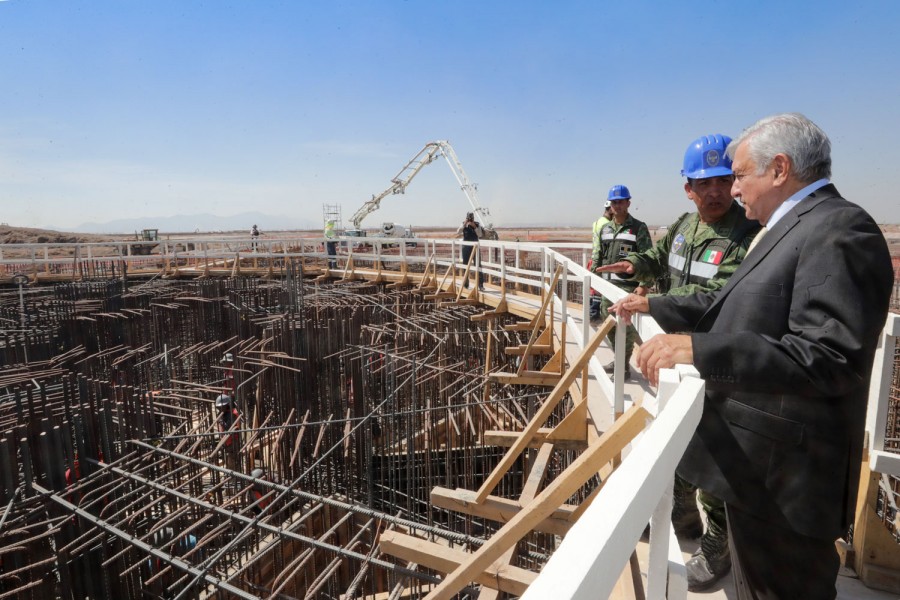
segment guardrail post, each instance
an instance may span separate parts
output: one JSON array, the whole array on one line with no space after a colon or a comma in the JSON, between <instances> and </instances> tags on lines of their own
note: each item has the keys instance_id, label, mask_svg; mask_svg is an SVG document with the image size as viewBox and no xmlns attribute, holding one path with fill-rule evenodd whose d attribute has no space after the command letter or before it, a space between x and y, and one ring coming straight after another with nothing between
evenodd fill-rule
<instances>
[{"instance_id":1,"label":"guardrail post","mask_svg":"<svg viewBox=\"0 0 900 600\"><path fill-rule=\"evenodd\" d=\"M616 320L614 359L614 391L615 397L614 401L615 405L614 410L616 420L624 413L624 379L626 336L626 330L627 326L622 317L617 315Z\"/></svg>"},{"instance_id":2,"label":"guardrail post","mask_svg":"<svg viewBox=\"0 0 900 600\"><path fill-rule=\"evenodd\" d=\"M583 276L582 299L583 308L582 317L583 321L582 326L582 346L584 347L588 342L590 334L591 284L591 279L590 275Z\"/></svg>"}]
</instances>

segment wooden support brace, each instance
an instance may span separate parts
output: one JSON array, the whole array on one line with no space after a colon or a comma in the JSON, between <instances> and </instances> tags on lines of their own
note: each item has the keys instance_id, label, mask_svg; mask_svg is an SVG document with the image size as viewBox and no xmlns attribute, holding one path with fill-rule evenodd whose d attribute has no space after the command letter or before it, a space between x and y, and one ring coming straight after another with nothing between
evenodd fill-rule
<instances>
[{"instance_id":1,"label":"wooden support brace","mask_svg":"<svg viewBox=\"0 0 900 600\"><path fill-rule=\"evenodd\" d=\"M380 542L381 551L404 560L410 561L441 572L452 572L471 556L463 551L393 531L387 531L381 535ZM507 565L489 565L475 580L476 582L520 597L538 574L520 568Z\"/></svg>"},{"instance_id":2,"label":"wooden support brace","mask_svg":"<svg viewBox=\"0 0 900 600\"><path fill-rule=\"evenodd\" d=\"M544 423L567 392L569 386L581 373L582 369L615 324L614 317L608 317L606 321L598 328L575 361L560 379L548 397L523 431L518 443L511 448L485 481L479 490L477 495L479 501L483 501L499 482L531 440L534 434Z\"/></svg>"},{"instance_id":3,"label":"wooden support brace","mask_svg":"<svg viewBox=\"0 0 900 600\"><path fill-rule=\"evenodd\" d=\"M483 441L483 445L490 446L510 447L516 442L520 434L518 432L497 430L489 430L484 432ZM587 447L586 433L584 439L558 437L552 440L557 449L569 450L582 451ZM529 443L528 448L535 449L540 448L549 438L549 436L556 430L549 428L540 428Z\"/></svg>"},{"instance_id":4,"label":"wooden support brace","mask_svg":"<svg viewBox=\"0 0 900 600\"><path fill-rule=\"evenodd\" d=\"M853 536L853 546L855 557L855 569L861 581L870 587L900 594L900 547L895 539L887 529L876 511L880 474L870 471L867 451L861 466L857 506Z\"/></svg>"},{"instance_id":5,"label":"wooden support brace","mask_svg":"<svg viewBox=\"0 0 900 600\"><path fill-rule=\"evenodd\" d=\"M531 385L538 385L550 387L557 386L562 375L550 373L544 373L540 371L525 371L520 375L513 373L501 372L491 373L490 378L502 384Z\"/></svg>"},{"instance_id":6,"label":"wooden support brace","mask_svg":"<svg viewBox=\"0 0 900 600\"><path fill-rule=\"evenodd\" d=\"M472 490L460 489L453 490L446 488L436 487L431 491L430 500L434 506L473 516L492 520L501 523L506 523L518 513L522 507L518 500L509 499L496 496L490 496L482 503L473 503L473 494ZM567 532L575 521L572 517L578 508L577 506L564 504L552 511L550 515L534 526L532 530L561 536Z\"/></svg>"},{"instance_id":7,"label":"wooden support brace","mask_svg":"<svg viewBox=\"0 0 900 600\"><path fill-rule=\"evenodd\" d=\"M612 460L645 426L650 414L641 407L634 406L608 430L535 498L454 571L450 574L427 596L425 600L449 600L471 581L480 575L506 551L515 544L590 479L606 463Z\"/></svg>"}]
</instances>

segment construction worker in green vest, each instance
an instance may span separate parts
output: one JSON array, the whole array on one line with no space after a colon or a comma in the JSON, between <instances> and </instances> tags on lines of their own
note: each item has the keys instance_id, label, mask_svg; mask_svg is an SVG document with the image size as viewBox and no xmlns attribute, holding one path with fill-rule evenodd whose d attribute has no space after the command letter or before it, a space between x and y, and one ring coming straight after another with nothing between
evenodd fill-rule
<instances>
[{"instance_id":1,"label":"construction worker in green vest","mask_svg":"<svg viewBox=\"0 0 900 600\"><path fill-rule=\"evenodd\" d=\"M746 219L744 210L731 196L731 188L734 177L725 150L731 138L717 134L702 137L692 142L685 152L682 173L687 179L684 188L686 195L697 207L697 212L685 213L669 227L666 235L647 251L630 254L621 261L602 267L599 271L614 273L637 280L655 279L658 294L683 296L722 288L742 261L752 240L760 229L759 222ZM700 548L686 564L689 590L698 591L708 588L726 574L731 566L724 502L698 489L676 474L672 520L677 536L689 538L700 537ZM707 528L704 532L695 497L695 492L707 516ZM649 304L648 296L634 301Z\"/></svg>"},{"instance_id":2,"label":"construction worker in green vest","mask_svg":"<svg viewBox=\"0 0 900 600\"><path fill-rule=\"evenodd\" d=\"M604 272L599 267L619 262L626 256L634 252L642 252L652 247L652 242L646 224L630 215L631 195L629 189L623 185L615 185L609 190L608 197L612 218L600 228L600 249L592 258L592 269L603 278L609 280L618 287L630 292L646 293L647 286L633 278L624 278L613 272ZM626 334L624 378L630 377L630 361L637 333L632 325L628 325ZM608 316L608 309L613 303L605 296L601 302L600 315L603 320ZM607 337L611 346L615 351L615 327ZM603 367L609 374L614 371L614 360Z\"/></svg>"},{"instance_id":3,"label":"construction worker in green vest","mask_svg":"<svg viewBox=\"0 0 900 600\"><path fill-rule=\"evenodd\" d=\"M612 218L611 202L607 199L605 202L603 215L594 222L592 228L592 257L588 269L592 269L593 262L599 260L601 244L601 231L604 225L610 222ZM601 303L600 296L592 294L590 308L590 318L592 322L596 322L600 317L600 305Z\"/></svg>"},{"instance_id":4,"label":"construction worker in green vest","mask_svg":"<svg viewBox=\"0 0 900 600\"><path fill-rule=\"evenodd\" d=\"M323 233L325 240L326 252L329 258L328 263L329 268L336 268L336 261L332 257L336 256L336 250L337 246L335 226L335 220L330 219L326 221Z\"/></svg>"}]
</instances>

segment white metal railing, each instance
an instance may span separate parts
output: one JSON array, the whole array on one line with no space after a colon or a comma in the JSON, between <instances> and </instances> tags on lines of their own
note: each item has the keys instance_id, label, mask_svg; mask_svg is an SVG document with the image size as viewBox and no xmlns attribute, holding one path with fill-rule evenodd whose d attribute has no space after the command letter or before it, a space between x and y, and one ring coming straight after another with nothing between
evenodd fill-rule
<instances>
[{"instance_id":1,"label":"white metal railing","mask_svg":"<svg viewBox=\"0 0 900 600\"><path fill-rule=\"evenodd\" d=\"M890 312L883 329L874 360L867 411L866 430L869 442L869 468L874 472L900 477L900 454L885 450L885 441L897 339L900 334L900 315Z\"/></svg>"},{"instance_id":2,"label":"white metal railing","mask_svg":"<svg viewBox=\"0 0 900 600\"><path fill-rule=\"evenodd\" d=\"M522 598L526 600L549 598L589 600L609 597L637 543L646 524L652 517L651 526L666 524L670 535L656 536L651 528L651 560L648 572L648 598L685 598L687 591L686 576L680 550L670 521L672 484L674 471L702 415L704 383L696 378L686 378L676 389L666 407L646 430L641 439L610 477L592 504L566 535L562 543Z\"/></svg>"}]
</instances>

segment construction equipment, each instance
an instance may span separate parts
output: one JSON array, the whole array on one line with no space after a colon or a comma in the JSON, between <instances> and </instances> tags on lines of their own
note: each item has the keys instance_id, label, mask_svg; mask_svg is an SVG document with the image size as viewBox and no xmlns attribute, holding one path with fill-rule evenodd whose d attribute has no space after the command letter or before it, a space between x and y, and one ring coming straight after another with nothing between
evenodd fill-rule
<instances>
[{"instance_id":1,"label":"construction equipment","mask_svg":"<svg viewBox=\"0 0 900 600\"><path fill-rule=\"evenodd\" d=\"M135 255L140 255L145 256L150 255L152 251L158 244L159 238L158 233L158 229L144 229L139 233L135 231L135 240L142 243L132 244L132 253Z\"/></svg>"},{"instance_id":2,"label":"construction equipment","mask_svg":"<svg viewBox=\"0 0 900 600\"><path fill-rule=\"evenodd\" d=\"M362 237L367 234L361 229L362 221L370 214L379 208L382 200L388 195L405 193L406 188L423 167L431 163L440 156L444 157L468 200L475 214L485 231L485 239L494 240L499 238L493 227L489 209L480 205L477 196L477 185L470 182L454 150L448 141L441 140L427 143L401 170L391 181L392 185L377 196L375 195L358 209L351 218L352 228L345 231L345 236ZM387 223L381 233L386 235ZM392 224L395 230L400 226Z\"/></svg>"}]
</instances>

